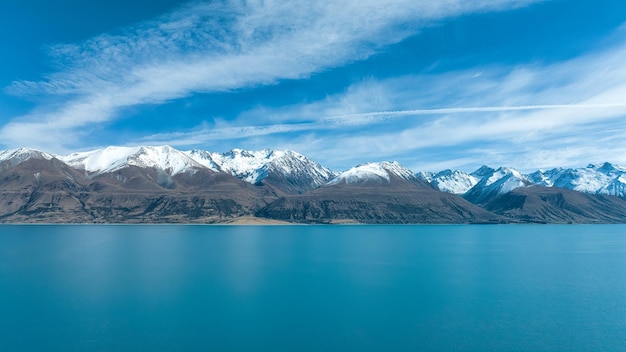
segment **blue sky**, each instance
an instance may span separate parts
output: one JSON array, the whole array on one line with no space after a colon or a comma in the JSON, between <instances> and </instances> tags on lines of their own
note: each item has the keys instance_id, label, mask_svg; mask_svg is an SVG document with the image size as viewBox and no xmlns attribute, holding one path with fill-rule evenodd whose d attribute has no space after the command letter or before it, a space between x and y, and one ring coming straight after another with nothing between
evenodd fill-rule
<instances>
[{"instance_id":1,"label":"blue sky","mask_svg":"<svg viewBox=\"0 0 626 352\"><path fill-rule=\"evenodd\" d=\"M295 150L339 171L367 161L396 160L417 172L455 168L470 171L483 164L513 166L523 170L561 166L578 166L605 161L626 165L626 4L616 0L484 0L206 1L150 1L8 0L0 3L0 87L0 148L32 147L60 154L112 145L170 145L182 150L197 148L215 151L270 148Z\"/></svg>"}]
</instances>

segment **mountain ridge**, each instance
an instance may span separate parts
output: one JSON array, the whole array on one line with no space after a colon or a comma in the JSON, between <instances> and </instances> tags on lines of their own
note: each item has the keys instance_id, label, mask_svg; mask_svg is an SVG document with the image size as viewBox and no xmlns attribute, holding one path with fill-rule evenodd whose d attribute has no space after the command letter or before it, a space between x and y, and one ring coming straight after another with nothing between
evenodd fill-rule
<instances>
[{"instance_id":1,"label":"mountain ridge","mask_svg":"<svg viewBox=\"0 0 626 352\"><path fill-rule=\"evenodd\" d=\"M195 222L210 223L231 221L236 217L255 215L284 221L312 223L355 222L378 223L453 223L542 222L626 222L626 178L626 169L610 163L591 164L584 168L557 168L524 174L511 167L492 168L485 165L471 173L449 169L434 173L414 172L395 161L367 162L341 172L331 170L311 159L294 151L265 149L260 151L237 149L222 153L199 150L181 151L169 146L148 146L110 147L66 155L56 155L33 149L23 148L0 151L0 222L38 222L54 220L61 222Z\"/></svg>"},{"instance_id":2,"label":"mountain ridge","mask_svg":"<svg viewBox=\"0 0 626 352\"><path fill-rule=\"evenodd\" d=\"M600 164L589 164L585 167L573 168L556 168L548 170L538 170L525 175L512 167L501 167L494 169L485 165L472 172L448 169L436 172L415 172L402 166L397 161L366 162L343 171L334 171L295 151L265 149L258 151L252 151L236 148L227 152L217 153L197 149L184 152L165 145L163 146L147 146L125 147L111 146L90 151L59 155L29 148L23 148L0 150L0 166L10 160L14 165L30 157L35 157L48 159L57 158L72 167L85 170L90 174L100 174L114 171L129 165L155 167L172 174L205 167L215 172L228 172L249 183L257 183L266 178L270 166L277 165L276 161L284 160L286 156L306 161L315 166L318 176L315 180L314 187L318 187L340 175L361 168L374 165L400 165L411 178L416 177L428 182L437 188L448 193L463 194L473 188L486 176L493 177L495 172L509 171L520 175L530 183L548 187L559 187L589 193L594 193L626 197L626 168L607 162ZM282 168L293 172L287 167Z\"/></svg>"}]
</instances>

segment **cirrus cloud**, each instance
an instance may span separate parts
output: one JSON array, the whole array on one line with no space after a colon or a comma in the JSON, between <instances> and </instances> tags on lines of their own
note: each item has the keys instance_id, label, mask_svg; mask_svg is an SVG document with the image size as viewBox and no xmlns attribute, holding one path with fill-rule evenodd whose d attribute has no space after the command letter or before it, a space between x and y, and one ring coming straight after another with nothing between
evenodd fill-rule
<instances>
[{"instance_id":1,"label":"cirrus cloud","mask_svg":"<svg viewBox=\"0 0 626 352\"><path fill-rule=\"evenodd\" d=\"M18 116L1 128L0 137L6 146L28 145L56 151L79 146L81 140L98 131L100 124L115 120L123 109L144 104L160 104L200 92L227 92L241 88L275 84L281 80L306 78L315 73L369 57L385 47L415 34L422 28L443 19L472 13L513 9L535 3L539 0L479 0L470 2L458 0L405 0L289 1L233 1L195 2L154 20L142 23L115 34L104 34L81 43L54 45L49 51L57 70L40 81L17 81L5 90L15 95L45 95L55 97L57 104L39 106L26 116Z\"/></svg>"}]
</instances>

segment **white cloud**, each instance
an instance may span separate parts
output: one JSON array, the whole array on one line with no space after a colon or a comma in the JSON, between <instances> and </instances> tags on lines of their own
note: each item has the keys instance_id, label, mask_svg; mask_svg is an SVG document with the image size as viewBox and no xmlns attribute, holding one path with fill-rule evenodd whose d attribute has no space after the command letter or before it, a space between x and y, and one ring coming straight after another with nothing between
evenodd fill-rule
<instances>
[{"instance_id":1,"label":"white cloud","mask_svg":"<svg viewBox=\"0 0 626 352\"><path fill-rule=\"evenodd\" d=\"M626 141L623 137L626 129L626 104L623 98L626 94L626 42L622 42L604 51L549 65L534 64L515 67L481 67L479 74L472 70L435 75L409 76L380 81L368 80L352 86L343 93L309 104L261 110L273 124L268 126L226 127L173 135L169 134L147 137L147 141L184 145L209 143L221 139L256 137L267 146L290 147L335 167L340 164L345 167L370 160L397 159L413 167L440 165L445 160L426 154L434 149L452 147L457 148L456 155L437 156L453 159L448 166L470 170L482 163L502 164L524 168L584 165L589 162L609 161L626 164ZM294 116L300 116L300 123L290 123ZM258 114L253 111L242 113L244 117ZM377 105L385 110L376 110Z\"/></svg>"},{"instance_id":2,"label":"white cloud","mask_svg":"<svg viewBox=\"0 0 626 352\"><path fill-rule=\"evenodd\" d=\"M114 119L121 108L142 104L158 104L198 92L227 91L243 87L273 84L280 80L305 78L313 73L370 56L382 47L399 41L413 34L423 26L443 18L469 13L516 8L539 0L478 0L469 2L458 0L377 0L268 1L254 0L243 2L233 0L191 4L155 20L139 24L119 34L104 34L82 43L57 45L50 48L57 70L40 82L16 82L6 89L14 94L37 94L58 95L63 106L42 106L27 116L18 117L1 129L0 137L8 146L27 145L58 149L71 145L72 139L61 138L81 131L85 133L96 124Z\"/></svg>"}]
</instances>

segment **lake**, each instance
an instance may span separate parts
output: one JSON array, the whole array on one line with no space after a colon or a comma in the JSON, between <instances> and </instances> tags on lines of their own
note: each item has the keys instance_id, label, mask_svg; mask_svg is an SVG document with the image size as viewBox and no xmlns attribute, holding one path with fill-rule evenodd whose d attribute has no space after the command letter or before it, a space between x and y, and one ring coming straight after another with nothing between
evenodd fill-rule
<instances>
[{"instance_id":1,"label":"lake","mask_svg":"<svg viewBox=\"0 0 626 352\"><path fill-rule=\"evenodd\" d=\"M600 225L312 226L43 225L5 226L0 226L0 351L454 351L626 351L626 225Z\"/></svg>"}]
</instances>

